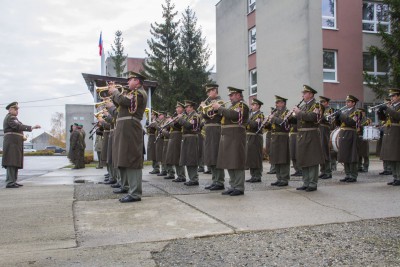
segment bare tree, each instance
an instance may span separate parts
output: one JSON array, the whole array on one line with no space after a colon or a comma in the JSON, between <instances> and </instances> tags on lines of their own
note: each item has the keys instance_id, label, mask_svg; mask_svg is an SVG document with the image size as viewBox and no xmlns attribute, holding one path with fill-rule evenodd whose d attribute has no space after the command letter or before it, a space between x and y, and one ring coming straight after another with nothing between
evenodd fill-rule
<instances>
[{"instance_id":1,"label":"bare tree","mask_svg":"<svg viewBox=\"0 0 400 267\"><path fill-rule=\"evenodd\" d=\"M66 134L65 125L64 113L57 112L52 115L51 122L51 129L50 134L55 138L53 139L52 137L49 141L50 144L53 145L59 146L65 148L66 144L65 143Z\"/></svg>"}]
</instances>

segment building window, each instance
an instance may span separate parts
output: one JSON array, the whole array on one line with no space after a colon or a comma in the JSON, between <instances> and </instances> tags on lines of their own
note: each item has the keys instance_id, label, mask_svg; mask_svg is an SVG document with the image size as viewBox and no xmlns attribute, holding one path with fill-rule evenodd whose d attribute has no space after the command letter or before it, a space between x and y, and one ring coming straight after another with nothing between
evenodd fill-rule
<instances>
[{"instance_id":1,"label":"building window","mask_svg":"<svg viewBox=\"0 0 400 267\"><path fill-rule=\"evenodd\" d=\"M323 53L323 81L326 82L337 82L337 53L336 51L328 50L324 50Z\"/></svg>"},{"instance_id":2,"label":"building window","mask_svg":"<svg viewBox=\"0 0 400 267\"><path fill-rule=\"evenodd\" d=\"M336 29L336 0L322 0L322 27L326 29Z\"/></svg>"},{"instance_id":3,"label":"building window","mask_svg":"<svg viewBox=\"0 0 400 267\"><path fill-rule=\"evenodd\" d=\"M78 117L73 117L73 120L76 120L74 121L78 120Z\"/></svg>"},{"instance_id":4,"label":"building window","mask_svg":"<svg viewBox=\"0 0 400 267\"><path fill-rule=\"evenodd\" d=\"M249 30L249 54L251 54L256 52L256 27L254 27Z\"/></svg>"},{"instance_id":5,"label":"building window","mask_svg":"<svg viewBox=\"0 0 400 267\"><path fill-rule=\"evenodd\" d=\"M253 12L256 8L256 0L248 0L248 13L249 13Z\"/></svg>"},{"instance_id":6,"label":"building window","mask_svg":"<svg viewBox=\"0 0 400 267\"><path fill-rule=\"evenodd\" d=\"M370 2L363 2L363 18L362 23L363 31L366 32L376 33L379 31L378 26L381 26L385 32L390 32L389 6L386 4Z\"/></svg>"},{"instance_id":7,"label":"building window","mask_svg":"<svg viewBox=\"0 0 400 267\"><path fill-rule=\"evenodd\" d=\"M249 94L252 95L257 94L257 69L254 69L249 71Z\"/></svg>"},{"instance_id":8,"label":"building window","mask_svg":"<svg viewBox=\"0 0 400 267\"><path fill-rule=\"evenodd\" d=\"M375 56L374 56L369 53L363 53L363 71L371 75L376 77L381 76L386 76L389 71L389 66L386 60L380 60Z\"/></svg>"},{"instance_id":9,"label":"building window","mask_svg":"<svg viewBox=\"0 0 400 267\"><path fill-rule=\"evenodd\" d=\"M84 119L84 117L80 117L80 120L83 121Z\"/></svg>"}]
</instances>

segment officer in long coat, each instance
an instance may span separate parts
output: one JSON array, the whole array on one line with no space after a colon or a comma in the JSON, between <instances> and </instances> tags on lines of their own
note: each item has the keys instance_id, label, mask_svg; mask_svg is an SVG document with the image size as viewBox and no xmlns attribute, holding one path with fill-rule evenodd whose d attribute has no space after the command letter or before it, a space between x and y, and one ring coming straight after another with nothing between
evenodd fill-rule
<instances>
[{"instance_id":1,"label":"officer in long coat","mask_svg":"<svg viewBox=\"0 0 400 267\"><path fill-rule=\"evenodd\" d=\"M169 113L167 113L166 118L166 126L164 126L162 130L162 134L164 138L163 147L162 161L162 165L165 166L165 171L166 169L167 175L163 178L166 179L175 179L175 171L173 167L173 165L167 163L167 154L168 146L170 139L170 126L168 123L168 122L171 118L171 114Z\"/></svg>"},{"instance_id":2,"label":"officer in long coat","mask_svg":"<svg viewBox=\"0 0 400 267\"><path fill-rule=\"evenodd\" d=\"M324 179L328 179L332 178L331 159L330 147L329 143L331 130L332 126L331 121L327 116L331 115L333 113L333 109L329 106L330 98L325 97L323 96L319 96L320 100L319 101L322 106L324 106L324 113L321 119L319 129L320 130L321 142L323 153L324 163L320 165L320 173L319 178Z\"/></svg>"},{"instance_id":3,"label":"officer in long coat","mask_svg":"<svg viewBox=\"0 0 400 267\"><path fill-rule=\"evenodd\" d=\"M222 116L215 111L210 105L214 102L224 103L218 93L219 84L206 84L205 89L208 97L206 101L202 102L200 106L201 108L201 115L204 121L204 130L205 134L204 143L204 164L208 166L211 171L212 177L212 181L211 185L208 185L204 188L212 191L221 190L225 189L224 184L225 178L225 174L224 170L216 167L218 158L218 153L221 135L221 122Z\"/></svg>"},{"instance_id":4,"label":"officer in long coat","mask_svg":"<svg viewBox=\"0 0 400 267\"><path fill-rule=\"evenodd\" d=\"M261 129L261 125L264 120L264 115L260 109L263 104L264 103L257 99L253 99L251 105L252 109L246 128L246 142L247 144L246 169L250 169L250 173L251 177L246 182L254 183L261 182L261 178L263 169L263 134Z\"/></svg>"},{"instance_id":5,"label":"officer in long coat","mask_svg":"<svg viewBox=\"0 0 400 267\"><path fill-rule=\"evenodd\" d=\"M18 169L23 169L23 147L24 137L23 132L26 131L30 132L34 129L39 129L41 125L30 126L22 124L17 118L19 109L17 102L12 102L6 106L6 110L9 110L3 122L4 136L3 146L2 165L6 170L6 188L17 188L24 185L17 183Z\"/></svg>"},{"instance_id":6,"label":"officer in long coat","mask_svg":"<svg viewBox=\"0 0 400 267\"><path fill-rule=\"evenodd\" d=\"M104 117L100 117L98 118L99 124L103 129L102 148L101 156L100 161L102 162L102 166L104 166L105 165L107 169L107 173L106 177L105 182L108 182L111 175L109 174L111 173L110 166L107 162L107 156L109 149L108 144L110 133L110 123L106 122L104 118L105 117L109 116L108 110L107 112L104 112Z\"/></svg>"},{"instance_id":7,"label":"officer in long coat","mask_svg":"<svg viewBox=\"0 0 400 267\"><path fill-rule=\"evenodd\" d=\"M277 180L270 185L274 186L278 186L280 187L287 186L290 178L290 162L289 139L289 122L285 121L284 120L288 113L289 112L286 107L286 103L287 99L276 95L275 97L276 109L268 118L268 120L271 125L271 141L270 162L275 165L276 172L276 176Z\"/></svg>"},{"instance_id":8,"label":"officer in long coat","mask_svg":"<svg viewBox=\"0 0 400 267\"><path fill-rule=\"evenodd\" d=\"M70 143L69 158L74 165L75 166L71 169L79 169L81 164L80 162L81 156L82 145L81 138L81 134L78 128L79 124L74 122L73 126L73 130L70 135Z\"/></svg>"},{"instance_id":9,"label":"officer in long coat","mask_svg":"<svg viewBox=\"0 0 400 267\"><path fill-rule=\"evenodd\" d=\"M222 115L221 126L221 136L218 155L217 168L222 169L227 169L230 177L230 184L231 188L226 190L221 194L225 195L236 196L244 194L245 186L244 187L245 179L246 147L246 126L249 116L249 107L243 100L243 96L242 92L245 90L232 87L228 87L231 105L228 109L216 102L212 104L213 109L218 111L218 114Z\"/></svg>"},{"instance_id":10,"label":"officer in long coat","mask_svg":"<svg viewBox=\"0 0 400 267\"><path fill-rule=\"evenodd\" d=\"M356 109L356 104L359 100L355 96L349 95L346 98L346 103L347 109L342 112L340 111L337 112L336 119L340 124L339 141L338 158L338 162L344 163L345 178L344 178L339 181L343 182L347 182L351 183L357 181L358 173L358 136L357 132L361 122L362 116L361 112Z\"/></svg>"},{"instance_id":11,"label":"officer in long coat","mask_svg":"<svg viewBox=\"0 0 400 267\"><path fill-rule=\"evenodd\" d=\"M391 167L392 172L394 179L393 181L388 183L388 185L396 186L400 186L400 124L400 89L393 88L389 90L389 96L391 100L390 105L384 105L379 109L379 113L383 114L386 118L386 130L384 134L382 142L382 146L380 156L381 160L388 161Z\"/></svg>"},{"instance_id":12,"label":"officer in long coat","mask_svg":"<svg viewBox=\"0 0 400 267\"><path fill-rule=\"evenodd\" d=\"M369 140L364 140L363 136L364 128L364 127L372 125L372 120L366 116L366 112L364 108L358 108L358 109L362 114L362 118L360 124L360 129L358 132L358 143L359 141L358 147L359 151L358 152L359 156L358 165L358 172L368 172L369 166Z\"/></svg>"},{"instance_id":13,"label":"officer in long coat","mask_svg":"<svg viewBox=\"0 0 400 267\"><path fill-rule=\"evenodd\" d=\"M199 160L198 151L198 134L200 130L200 118L194 109L195 103L189 100L185 100L185 108L186 114L178 114L178 121L182 128L182 140L180 158L180 165L185 166L188 174L189 181L183 183L188 186L195 186L199 185L198 178L198 158Z\"/></svg>"},{"instance_id":14,"label":"officer in long coat","mask_svg":"<svg viewBox=\"0 0 400 267\"><path fill-rule=\"evenodd\" d=\"M166 121L165 117L167 113L166 111L159 111L158 120L157 119L156 129L157 127L156 136L156 142L155 140L156 152L155 159L161 167L160 173L157 174L157 176L166 176L167 174L166 168L165 164L162 164L163 153L164 141L164 137L162 131L163 126Z\"/></svg>"},{"instance_id":15,"label":"officer in long coat","mask_svg":"<svg viewBox=\"0 0 400 267\"><path fill-rule=\"evenodd\" d=\"M156 145L155 143L157 127L157 122L158 112L154 110L153 110L151 114L151 121L147 127L148 142L147 145L147 159L148 161L152 161L152 166L153 170L148 173L152 174L159 174L160 172L160 168L159 164L156 160Z\"/></svg>"},{"instance_id":16,"label":"officer in long coat","mask_svg":"<svg viewBox=\"0 0 400 267\"><path fill-rule=\"evenodd\" d=\"M129 92L125 94L120 93L113 85L109 90L110 95L112 95L112 100L119 105L118 117L116 121L115 138L115 147L117 150L115 161L120 171L121 180L126 179L129 185L129 190L127 195L119 200L122 203L140 201L142 194L142 180L143 158L143 131L141 123L147 102L147 95L143 87L144 76L134 72L130 72L128 80Z\"/></svg>"},{"instance_id":17,"label":"officer in long coat","mask_svg":"<svg viewBox=\"0 0 400 267\"><path fill-rule=\"evenodd\" d=\"M185 170L184 166L180 165L180 158L182 139L182 126L177 120L179 116L174 117L169 119L168 122L170 125L169 135L169 139L166 156L166 164L175 167L175 171L178 178L171 180L174 182L186 182ZM178 101L176 105L176 114L178 115L184 113L185 105ZM164 179L169 179L170 177L168 176Z\"/></svg>"},{"instance_id":18,"label":"officer in long coat","mask_svg":"<svg viewBox=\"0 0 400 267\"><path fill-rule=\"evenodd\" d=\"M323 113L323 107L315 100L314 95L318 92L307 85L303 85L303 95L304 105L300 107L295 107L293 108L297 121L298 130L296 151L298 164L302 169L303 177L303 186L296 189L301 190L305 190L306 192L317 191L318 175L318 170L319 164L323 163L323 158L322 149L319 132L319 122Z\"/></svg>"},{"instance_id":19,"label":"officer in long coat","mask_svg":"<svg viewBox=\"0 0 400 267\"><path fill-rule=\"evenodd\" d=\"M96 134L94 149L96 151L98 160L98 165L97 163L96 169L102 169L103 167L101 159L102 147L102 142L104 130L102 127L98 127L95 132Z\"/></svg>"}]
</instances>

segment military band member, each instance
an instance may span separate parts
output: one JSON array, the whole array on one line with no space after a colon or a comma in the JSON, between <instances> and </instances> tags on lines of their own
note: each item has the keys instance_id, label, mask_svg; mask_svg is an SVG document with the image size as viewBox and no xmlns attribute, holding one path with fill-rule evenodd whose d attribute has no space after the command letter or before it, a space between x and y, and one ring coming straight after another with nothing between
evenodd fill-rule
<instances>
[{"instance_id":1,"label":"military band member","mask_svg":"<svg viewBox=\"0 0 400 267\"><path fill-rule=\"evenodd\" d=\"M148 140L147 147L147 159L148 161L152 161L152 166L153 170L148 173L153 174L159 174L160 172L160 168L159 164L156 160L156 146L155 142L156 136L157 127L156 126L157 122L158 112L157 112L153 110L151 113L151 122L147 127Z\"/></svg>"},{"instance_id":2,"label":"military band member","mask_svg":"<svg viewBox=\"0 0 400 267\"><path fill-rule=\"evenodd\" d=\"M392 172L394 179L393 181L388 183L388 185L396 186L400 186L400 124L400 89L393 88L389 90L389 96L391 100L390 104L384 105L379 109L379 113L383 114L386 118L386 130L383 137L381 152L380 156L381 160L388 161L391 167Z\"/></svg>"},{"instance_id":3,"label":"military band member","mask_svg":"<svg viewBox=\"0 0 400 267\"><path fill-rule=\"evenodd\" d=\"M307 85L303 85L303 95L304 105L300 107L294 107L293 111L294 111L297 121L298 130L296 152L296 158L300 167L302 168L303 178L303 186L296 189L300 190L304 190L307 192L316 191L318 182L318 170L319 164L323 163L322 147L321 145L319 131L319 122L323 114L323 107L315 100L314 96L318 92Z\"/></svg>"},{"instance_id":4,"label":"military band member","mask_svg":"<svg viewBox=\"0 0 400 267\"><path fill-rule=\"evenodd\" d=\"M270 153L271 139L271 126L270 124L266 124L264 128L266 132L265 131L266 137L266 143L265 141L266 147L265 145L266 151L266 155L269 162ZM275 165L270 163L270 167L268 172L266 173L269 174L276 174ZM275 107L271 107L271 113L277 108Z\"/></svg>"},{"instance_id":5,"label":"military band member","mask_svg":"<svg viewBox=\"0 0 400 267\"><path fill-rule=\"evenodd\" d=\"M246 128L246 138L247 148L246 165L246 169L250 169L250 173L251 177L246 182L256 183L261 182L261 178L263 169L263 133L260 127L264 120L264 116L260 109L263 104L264 103L257 99L253 99L251 105L252 109Z\"/></svg>"},{"instance_id":6,"label":"military band member","mask_svg":"<svg viewBox=\"0 0 400 267\"><path fill-rule=\"evenodd\" d=\"M9 110L3 122L4 136L3 146L2 165L6 170L6 188L17 188L23 186L23 185L17 182L18 174L18 169L23 169L23 146L24 138L23 132L28 131L30 132L34 129L39 129L40 125L31 126L25 125L20 122L17 117L19 111L18 102L12 102L6 106L6 110Z\"/></svg>"},{"instance_id":7,"label":"military band member","mask_svg":"<svg viewBox=\"0 0 400 267\"><path fill-rule=\"evenodd\" d=\"M98 160L98 165L97 163L96 169L102 169L103 167L101 159L102 147L102 142L104 129L102 127L98 127L95 132L96 135L94 149L96 151Z\"/></svg>"},{"instance_id":8,"label":"military band member","mask_svg":"<svg viewBox=\"0 0 400 267\"><path fill-rule=\"evenodd\" d=\"M340 123L339 142L338 158L338 162L344 163L345 178L340 180L342 182L347 182L351 183L357 181L358 173L358 150L357 146L358 142L358 136L357 132L360 125L361 117L361 112L356 110L356 104L359 100L354 96L348 94L346 101L347 110L337 112L336 119Z\"/></svg>"},{"instance_id":9,"label":"military band member","mask_svg":"<svg viewBox=\"0 0 400 267\"><path fill-rule=\"evenodd\" d=\"M298 165L296 156L297 137L298 133L297 126L297 121L295 120L290 120L289 123L290 127L289 136L289 144L290 158L292 162L293 167L295 171L291 176L297 177L301 177L302 175L302 171L301 169Z\"/></svg>"},{"instance_id":10,"label":"military band member","mask_svg":"<svg viewBox=\"0 0 400 267\"><path fill-rule=\"evenodd\" d=\"M182 127L177 120L179 118L176 116L166 121L170 126L169 135L169 139L166 157L166 164L175 167L175 171L177 175L177 179L171 180L174 182L186 182L185 167L180 165L180 158L182 139ZM185 105L178 101L176 105L176 115L182 114L184 113ZM168 176L163 179L170 179L170 177ZM174 178L176 177L171 177Z\"/></svg>"},{"instance_id":11,"label":"military band member","mask_svg":"<svg viewBox=\"0 0 400 267\"><path fill-rule=\"evenodd\" d=\"M275 98L276 108L274 112L269 115L268 120L271 125L271 141L270 162L275 165L276 172L276 176L277 180L270 185L282 187L287 186L290 178L290 163L289 140L289 126L284 121L285 115L286 117L289 112L286 107L286 103L287 99L276 95Z\"/></svg>"},{"instance_id":12,"label":"military band member","mask_svg":"<svg viewBox=\"0 0 400 267\"><path fill-rule=\"evenodd\" d=\"M202 117L204 121L204 130L205 134L204 143L204 161L205 165L209 166L209 170L211 170L212 177L212 181L211 185L208 185L204 188L212 191L221 190L225 189L224 184L225 178L225 174L223 169L217 168L218 152L220 143L221 133L221 122L222 116L215 111L210 104L214 102L218 102L222 103L222 100L218 93L219 84L207 84L205 88L208 97L206 101L201 103Z\"/></svg>"},{"instance_id":13,"label":"military band member","mask_svg":"<svg viewBox=\"0 0 400 267\"><path fill-rule=\"evenodd\" d=\"M119 105L118 117L116 121L115 140L115 146L117 150L115 161L120 171L121 179L127 179L129 186L129 191L127 195L119 200L122 203L140 201L142 194L142 179L143 157L143 131L141 123L147 102L147 95L143 87L144 76L134 72L130 72L128 80L129 91L126 95L121 93L112 85L108 92L112 95L112 100Z\"/></svg>"},{"instance_id":14,"label":"military band member","mask_svg":"<svg viewBox=\"0 0 400 267\"><path fill-rule=\"evenodd\" d=\"M162 164L162 160L164 141L164 137L162 134L162 127L166 121L166 116L167 112L165 111L159 111L158 119L157 123L156 140L156 160L161 167L160 173L156 175L159 176L167 176L166 166Z\"/></svg>"},{"instance_id":15,"label":"military band member","mask_svg":"<svg viewBox=\"0 0 400 267\"><path fill-rule=\"evenodd\" d=\"M221 193L224 195L236 196L244 194L245 187L244 184L245 180L246 142L246 132L245 128L249 115L249 107L243 100L243 96L242 92L245 90L232 87L228 87L229 91L229 97L232 105L228 108L223 107L220 103L214 102L212 105L213 109L218 111L218 114L222 115L221 125L221 136L218 155L217 168L222 169L227 169L231 180L229 181L231 188Z\"/></svg>"},{"instance_id":16,"label":"military band member","mask_svg":"<svg viewBox=\"0 0 400 267\"><path fill-rule=\"evenodd\" d=\"M105 121L105 117L109 116L109 114L107 110L105 113L104 111L104 116L98 118L98 124L103 128L102 149L101 157L100 159L102 163L102 166L106 165L108 176L108 178L106 178L105 182L108 182L110 177L113 177L110 175L111 171L110 169L111 167L107 162L107 156L109 149L108 145L110 133L110 123L109 123Z\"/></svg>"},{"instance_id":17,"label":"military band member","mask_svg":"<svg viewBox=\"0 0 400 267\"><path fill-rule=\"evenodd\" d=\"M165 123L167 126L164 125L163 129L162 130L162 134L164 138L163 148L162 163L165 167L167 174L164 178L165 179L175 179L175 171L173 167L173 163L172 165L167 163L167 154L168 146L170 139L170 127L168 124L168 122L171 118L171 114L169 113L167 113Z\"/></svg>"},{"instance_id":18,"label":"military band member","mask_svg":"<svg viewBox=\"0 0 400 267\"><path fill-rule=\"evenodd\" d=\"M320 104L324 107L324 113L321 119L319 128L320 132L321 141L322 149L323 153L324 163L320 165L320 173L319 178L324 179L328 179L332 178L331 159L330 145L329 144L330 139L330 135L332 127L331 120L326 117L330 115L335 111L329 106L330 98L325 97L323 96L319 96L320 100L319 99Z\"/></svg>"},{"instance_id":19,"label":"military band member","mask_svg":"<svg viewBox=\"0 0 400 267\"><path fill-rule=\"evenodd\" d=\"M385 131L386 133L386 123L387 119L386 115L382 112L377 112L378 118L380 121L379 123L380 137L377 143L376 148L376 154L379 158L383 139L384 133ZM388 161L383 160L383 171L378 174L380 175L392 175L391 167ZM385 100L386 102L390 102L391 101L390 98L386 98Z\"/></svg>"},{"instance_id":20,"label":"military band member","mask_svg":"<svg viewBox=\"0 0 400 267\"><path fill-rule=\"evenodd\" d=\"M105 114L105 121L110 124L110 132L108 141L107 160L107 164L110 169L110 174L109 181L104 184L109 184L114 188L121 188L113 191L115 193L126 193L129 188L127 181L122 181L121 179L120 172L117 165L115 160L117 152L117 147L115 147L115 127L116 120L118 116L118 104L112 101L110 101L105 104L109 112Z\"/></svg>"},{"instance_id":21,"label":"military band member","mask_svg":"<svg viewBox=\"0 0 400 267\"><path fill-rule=\"evenodd\" d=\"M369 166L369 141L363 139L363 131L365 126L369 126L372 125L372 120L366 116L366 112L364 108L358 108L358 111L360 111L362 115L362 118L360 122L360 127L358 133L358 143L359 141L358 147L359 151L358 152L359 156L358 163L358 172L368 172Z\"/></svg>"},{"instance_id":22,"label":"military band member","mask_svg":"<svg viewBox=\"0 0 400 267\"><path fill-rule=\"evenodd\" d=\"M185 100L185 107L186 115L182 114L178 114L178 121L181 126L182 124L182 140L180 158L180 165L185 166L188 174L189 181L183 183L188 186L199 186L198 175L198 134L200 130L200 118L194 109L195 103L189 100Z\"/></svg>"}]
</instances>

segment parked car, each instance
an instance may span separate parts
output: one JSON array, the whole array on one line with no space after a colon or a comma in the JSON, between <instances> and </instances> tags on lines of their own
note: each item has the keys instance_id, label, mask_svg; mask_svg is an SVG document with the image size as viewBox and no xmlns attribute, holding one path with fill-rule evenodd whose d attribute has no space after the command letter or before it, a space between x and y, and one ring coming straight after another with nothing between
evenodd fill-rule
<instances>
[{"instance_id":1,"label":"parked car","mask_svg":"<svg viewBox=\"0 0 400 267\"><path fill-rule=\"evenodd\" d=\"M66 149L62 148L58 146L48 146L44 149L46 150L50 150L54 152L55 153L61 153L61 154L66 152Z\"/></svg>"},{"instance_id":2,"label":"parked car","mask_svg":"<svg viewBox=\"0 0 400 267\"><path fill-rule=\"evenodd\" d=\"M29 152L36 152L37 150L36 149L28 148L24 148L23 151L24 153Z\"/></svg>"}]
</instances>

